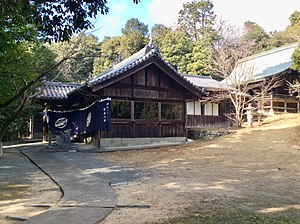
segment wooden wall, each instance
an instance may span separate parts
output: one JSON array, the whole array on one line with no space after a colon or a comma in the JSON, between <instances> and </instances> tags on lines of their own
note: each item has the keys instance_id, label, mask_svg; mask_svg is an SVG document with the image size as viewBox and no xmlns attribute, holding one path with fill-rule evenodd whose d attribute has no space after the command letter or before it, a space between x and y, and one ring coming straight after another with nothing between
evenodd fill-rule
<instances>
[{"instance_id":1,"label":"wooden wall","mask_svg":"<svg viewBox=\"0 0 300 224\"><path fill-rule=\"evenodd\" d=\"M207 127L211 128L215 128L226 127L230 126L230 121L224 116L217 116L199 115L188 115L187 118L187 127L191 129L192 128L207 128Z\"/></svg>"},{"instance_id":2,"label":"wooden wall","mask_svg":"<svg viewBox=\"0 0 300 224\"><path fill-rule=\"evenodd\" d=\"M140 102L150 102L157 103L161 105L162 103L166 104L170 103L177 104L182 106L182 118L174 120L163 120L161 117L161 110L158 119L154 120L143 120L135 119L133 110L134 106L131 107L131 119L122 119L112 118L112 130L104 132L101 132L101 138L123 138L156 137L186 137L186 109L185 105L186 101L186 96L191 93L184 88L154 64L153 64L145 68L116 82L111 79L111 84L106 87L99 90L94 93L102 97L110 97L115 100L130 102L133 104Z\"/></svg>"},{"instance_id":3,"label":"wooden wall","mask_svg":"<svg viewBox=\"0 0 300 224\"><path fill-rule=\"evenodd\" d=\"M226 116L227 113L228 115L231 111L231 104L229 101L226 101L218 103L219 107L218 116L212 115L203 115L205 111L202 111L202 115L187 115L187 121L186 125L188 129L197 128L205 128L207 127L212 128L229 127L231 123L229 119Z\"/></svg>"},{"instance_id":4,"label":"wooden wall","mask_svg":"<svg viewBox=\"0 0 300 224\"><path fill-rule=\"evenodd\" d=\"M101 90L97 94L104 96L120 99L132 99L151 100L168 101L172 100L177 101L182 101L186 99L184 95L187 91L157 67L154 65L145 68L117 82L112 84Z\"/></svg>"},{"instance_id":5,"label":"wooden wall","mask_svg":"<svg viewBox=\"0 0 300 224\"><path fill-rule=\"evenodd\" d=\"M185 124L182 122L149 122L145 121L141 122L142 121L132 122L120 122L116 120L112 122L112 129L109 131L101 131L101 138L145 138L149 137L149 138L153 137L157 138L158 137L185 137L186 133L185 132Z\"/></svg>"}]
</instances>

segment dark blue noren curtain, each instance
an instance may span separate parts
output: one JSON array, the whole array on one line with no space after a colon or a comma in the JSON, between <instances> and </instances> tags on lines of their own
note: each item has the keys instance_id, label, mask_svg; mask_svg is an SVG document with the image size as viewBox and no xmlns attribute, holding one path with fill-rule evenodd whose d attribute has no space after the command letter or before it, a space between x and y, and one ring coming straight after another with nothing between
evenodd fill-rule
<instances>
[{"instance_id":1,"label":"dark blue noren curtain","mask_svg":"<svg viewBox=\"0 0 300 224\"><path fill-rule=\"evenodd\" d=\"M47 113L49 120L48 126L51 131L65 131L70 129L72 134L83 134L95 131L102 130L111 130L111 100L104 100L102 101L98 101L86 108L82 109L64 112L60 111L48 111Z\"/></svg>"}]
</instances>

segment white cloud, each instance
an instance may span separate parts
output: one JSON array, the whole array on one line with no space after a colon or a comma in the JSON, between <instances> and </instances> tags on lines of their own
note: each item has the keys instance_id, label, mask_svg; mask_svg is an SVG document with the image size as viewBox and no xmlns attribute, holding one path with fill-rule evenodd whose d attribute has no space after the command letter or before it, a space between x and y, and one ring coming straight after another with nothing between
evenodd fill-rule
<instances>
[{"instance_id":1,"label":"white cloud","mask_svg":"<svg viewBox=\"0 0 300 224\"><path fill-rule=\"evenodd\" d=\"M295 11L300 9L300 1L290 0L279 1L259 0L244 1L230 0L213 0L215 14L222 17L222 19L233 25L243 26L244 22L249 20L256 23L261 26L267 31L282 30L289 24L289 16Z\"/></svg>"},{"instance_id":2,"label":"white cloud","mask_svg":"<svg viewBox=\"0 0 300 224\"><path fill-rule=\"evenodd\" d=\"M120 27L120 23L121 19L119 16L114 16L116 17L111 17L107 19L107 23L109 23L104 25L107 27L109 27L109 29L115 30L119 28Z\"/></svg>"},{"instance_id":3,"label":"white cloud","mask_svg":"<svg viewBox=\"0 0 300 224\"><path fill-rule=\"evenodd\" d=\"M214 7L213 9L216 15L226 21L230 24L242 27L244 23L249 20L257 23L267 31L282 30L289 24L289 16L296 10L300 11L300 1L290 0L279 1L263 0L250 0L246 1L230 0L212 0ZM161 23L167 26L172 26L176 24L179 12L182 8L184 3L192 1L190 0L152 0L148 5L149 14L155 23Z\"/></svg>"},{"instance_id":4,"label":"white cloud","mask_svg":"<svg viewBox=\"0 0 300 224\"><path fill-rule=\"evenodd\" d=\"M111 6L111 11L113 11L115 13L121 13L126 11L127 10L127 6L126 3L122 2L123 3L113 3L112 8Z\"/></svg>"},{"instance_id":5,"label":"white cloud","mask_svg":"<svg viewBox=\"0 0 300 224\"><path fill-rule=\"evenodd\" d=\"M152 2L148 4L148 7L149 13L154 22L155 23L159 23L163 24L167 26L172 26L176 24L177 22L178 15L179 11L183 8L183 3L188 1L186 0L153 0Z\"/></svg>"}]
</instances>

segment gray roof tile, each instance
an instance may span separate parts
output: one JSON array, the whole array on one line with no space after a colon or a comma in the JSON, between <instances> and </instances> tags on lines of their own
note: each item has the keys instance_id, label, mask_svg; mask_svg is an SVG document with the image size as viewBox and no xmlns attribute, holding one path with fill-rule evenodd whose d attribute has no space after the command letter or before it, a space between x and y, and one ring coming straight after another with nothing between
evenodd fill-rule
<instances>
[{"instance_id":1,"label":"gray roof tile","mask_svg":"<svg viewBox=\"0 0 300 224\"><path fill-rule=\"evenodd\" d=\"M184 75L184 76L188 81L192 83L196 86L200 88L208 89L223 90L227 89L227 85L224 83L222 83L214 79L210 76L206 76L190 75Z\"/></svg>"},{"instance_id":2,"label":"gray roof tile","mask_svg":"<svg viewBox=\"0 0 300 224\"><path fill-rule=\"evenodd\" d=\"M117 64L113 65L112 68L109 69L101 73L87 82L88 85L91 86L98 84L125 72L138 65L145 61L152 56L155 55L165 64L170 68L176 73L183 78L183 75L182 75L172 66L164 60L160 54L158 49L155 45L150 43L150 44L145 47L136 53Z\"/></svg>"},{"instance_id":3,"label":"gray roof tile","mask_svg":"<svg viewBox=\"0 0 300 224\"><path fill-rule=\"evenodd\" d=\"M258 80L277 74L286 70L290 68L291 64L291 57L294 51L298 45L298 42L290 45L274 49L267 51L242 59L238 65L234 69L228 78L221 82L233 83L239 80L243 82L251 80Z\"/></svg>"},{"instance_id":4,"label":"gray roof tile","mask_svg":"<svg viewBox=\"0 0 300 224\"><path fill-rule=\"evenodd\" d=\"M45 82L43 86L41 87L40 88L38 92L37 98L42 99L56 99L60 100L67 99L67 94L77 89L81 86L83 86L81 84L73 83L52 82L51 82Z\"/></svg>"}]
</instances>

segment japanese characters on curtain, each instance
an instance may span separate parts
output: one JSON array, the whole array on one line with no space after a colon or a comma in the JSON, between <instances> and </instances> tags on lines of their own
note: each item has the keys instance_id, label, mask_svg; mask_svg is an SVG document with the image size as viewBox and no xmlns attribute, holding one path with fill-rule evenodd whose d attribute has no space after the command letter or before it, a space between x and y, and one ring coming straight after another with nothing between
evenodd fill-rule
<instances>
[{"instance_id":1,"label":"japanese characters on curtain","mask_svg":"<svg viewBox=\"0 0 300 224\"><path fill-rule=\"evenodd\" d=\"M71 130L72 135L79 134L83 134L95 131L102 130L111 130L111 102L110 98L105 100L97 101L91 105L85 108L76 110L68 111L47 111L49 129L52 131L62 131Z\"/></svg>"}]
</instances>

